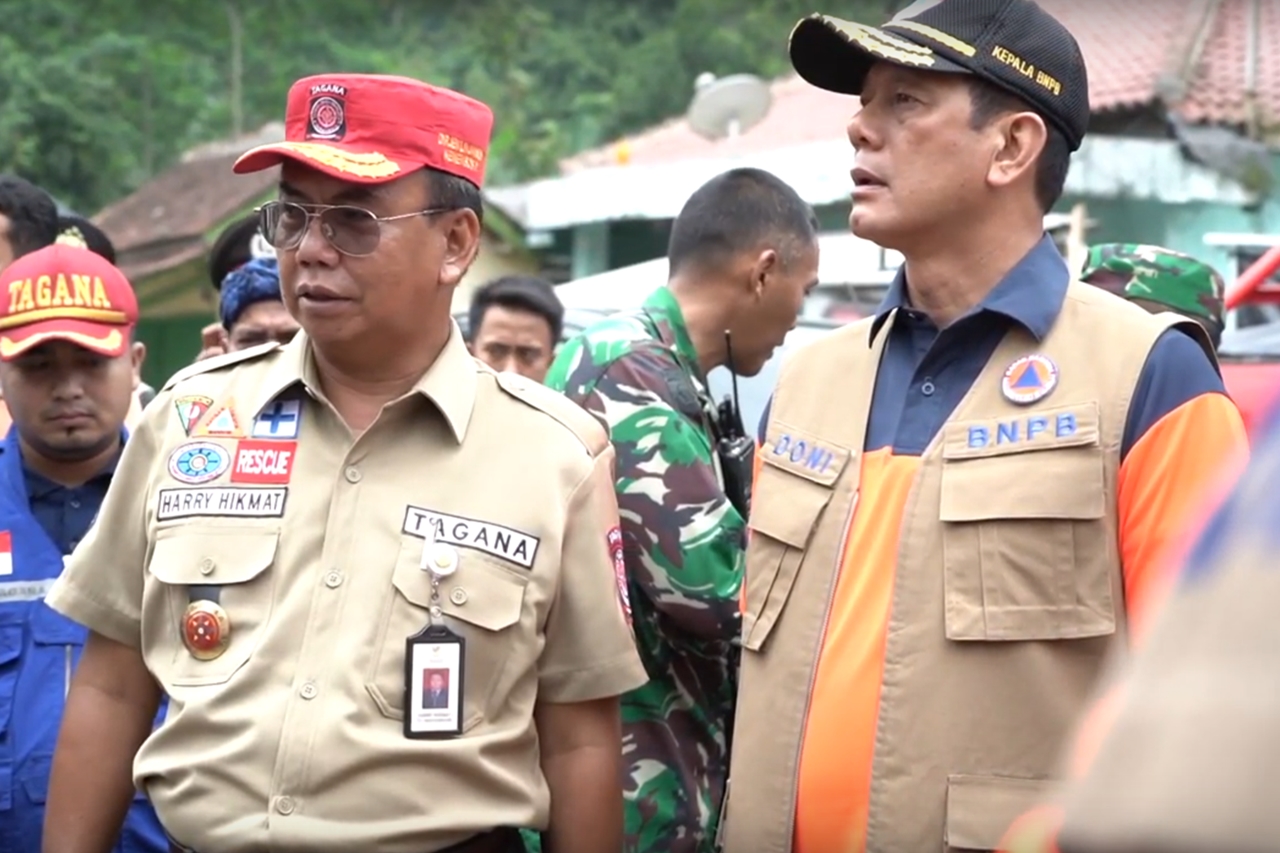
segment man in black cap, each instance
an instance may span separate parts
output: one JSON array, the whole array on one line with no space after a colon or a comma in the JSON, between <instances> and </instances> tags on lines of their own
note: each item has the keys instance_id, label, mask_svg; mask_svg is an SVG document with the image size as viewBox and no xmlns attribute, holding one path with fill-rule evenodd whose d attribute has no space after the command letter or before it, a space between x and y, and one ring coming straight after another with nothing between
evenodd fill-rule
<instances>
[{"instance_id":1,"label":"man in black cap","mask_svg":"<svg viewBox=\"0 0 1280 853\"><path fill-rule=\"evenodd\" d=\"M817 14L797 24L789 46L794 68L813 85L861 97L847 132L856 151L850 224L855 234L902 253L905 263L876 315L832 333L789 358L762 423L746 570L741 673L726 819L725 853L930 853L946 849L993 850L1010 823L1043 792L1069 728L1083 709L1107 653L1143 618L1164 568L1158 557L1227 453L1246 446L1239 414L1225 394L1202 328L1173 315L1155 315L1075 280L1043 227L1043 215L1057 202L1090 118L1085 64L1072 34L1030 0L927 0L913 4L879 29Z\"/></svg>"}]
</instances>

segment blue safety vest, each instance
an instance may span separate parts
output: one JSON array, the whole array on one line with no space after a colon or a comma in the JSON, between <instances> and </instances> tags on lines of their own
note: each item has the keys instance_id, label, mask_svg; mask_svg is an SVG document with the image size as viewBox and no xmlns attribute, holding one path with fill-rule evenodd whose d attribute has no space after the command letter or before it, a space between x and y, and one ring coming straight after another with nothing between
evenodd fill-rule
<instances>
[{"instance_id":1,"label":"blue safety vest","mask_svg":"<svg viewBox=\"0 0 1280 853\"><path fill-rule=\"evenodd\" d=\"M0 851L7 853L39 853L53 755L72 674L83 649L88 630L52 610L44 602L45 594L63 569L63 554L31 513L16 430L11 428L0 450ZM168 842L150 805L142 794L136 794L121 836L114 849L118 853L168 853ZM163 718L164 704L157 719Z\"/></svg>"}]
</instances>

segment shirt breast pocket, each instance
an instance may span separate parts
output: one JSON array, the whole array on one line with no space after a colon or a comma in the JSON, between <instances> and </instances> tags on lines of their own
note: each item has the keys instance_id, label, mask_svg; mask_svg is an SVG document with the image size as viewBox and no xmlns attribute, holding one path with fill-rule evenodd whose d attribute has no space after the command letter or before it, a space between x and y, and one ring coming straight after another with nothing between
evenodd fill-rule
<instances>
[{"instance_id":1,"label":"shirt breast pocket","mask_svg":"<svg viewBox=\"0 0 1280 853\"><path fill-rule=\"evenodd\" d=\"M1077 639L1112 635L1117 628L1113 574L1118 561L1117 533L1108 519L1104 452L1096 431L1082 430L1070 439L1030 450L1025 443L993 444L974 451L950 451L964 443L950 440L942 465L940 514L944 562L946 638L955 641L1025 641Z\"/></svg>"},{"instance_id":2,"label":"shirt breast pocket","mask_svg":"<svg viewBox=\"0 0 1280 853\"><path fill-rule=\"evenodd\" d=\"M148 564L149 583L144 598L143 651L148 666L164 688L204 686L225 683L247 662L262 639L275 600L271 577L267 570L275 560L280 531L257 528L185 526L160 530ZM216 605L226 617L225 646L218 656L203 660L191 653L184 640L188 607L197 600Z\"/></svg>"},{"instance_id":3,"label":"shirt breast pocket","mask_svg":"<svg viewBox=\"0 0 1280 853\"><path fill-rule=\"evenodd\" d=\"M760 652L786 606L817 522L834 494L830 485L812 480L773 464L766 459L760 469L753 492L753 504L748 525L749 537L746 559L746 593L743 617L743 647L749 651Z\"/></svg>"},{"instance_id":4,"label":"shirt breast pocket","mask_svg":"<svg viewBox=\"0 0 1280 853\"><path fill-rule=\"evenodd\" d=\"M437 601L445 624L464 640L462 728L465 733L484 719L491 719L519 674L509 667L520 638L515 636L522 616L527 578L480 552L459 547L456 571L440 580ZM367 689L384 717L401 721L404 716L405 661L406 640L428 626L433 598L432 574L420 567L423 545L421 539L406 536L393 571L392 582L382 613Z\"/></svg>"}]
</instances>

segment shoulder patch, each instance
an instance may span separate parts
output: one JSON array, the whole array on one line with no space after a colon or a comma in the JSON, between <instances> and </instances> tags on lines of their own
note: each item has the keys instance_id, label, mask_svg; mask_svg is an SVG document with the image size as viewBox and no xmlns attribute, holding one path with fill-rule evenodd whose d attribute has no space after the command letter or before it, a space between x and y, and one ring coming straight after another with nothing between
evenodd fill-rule
<instances>
[{"instance_id":1,"label":"shoulder patch","mask_svg":"<svg viewBox=\"0 0 1280 853\"><path fill-rule=\"evenodd\" d=\"M506 372L493 372L497 385L510 396L554 419L575 435L593 458L601 453L609 444L608 434L594 416L561 394L518 374Z\"/></svg>"},{"instance_id":2,"label":"shoulder patch","mask_svg":"<svg viewBox=\"0 0 1280 853\"><path fill-rule=\"evenodd\" d=\"M162 391L170 390L179 383L193 376L215 371L219 369L259 358L280 348L282 344L273 341L250 348L213 357L199 361L176 372L162 387Z\"/></svg>"}]
</instances>

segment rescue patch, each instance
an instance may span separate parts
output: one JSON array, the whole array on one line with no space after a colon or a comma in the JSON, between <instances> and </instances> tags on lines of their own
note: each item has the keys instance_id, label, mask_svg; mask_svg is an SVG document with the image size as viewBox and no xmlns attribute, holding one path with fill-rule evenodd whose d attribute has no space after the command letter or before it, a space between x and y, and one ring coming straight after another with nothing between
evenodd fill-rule
<instances>
[{"instance_id":1,"label":"rescue patch","mask_svg":"<svg viewBox=\"0 0 1280 853\"><path fill-rule=\"evenodd\" d=\"M620 600L624 614L630 625L632 615L625 561L623 542L623 536L619 526L615 525L610 528L607 534L607 541L612 561Z\"/></svg>"},{"instance_id":2,"label":"rescue patch","mask_svg":"<svg viewBox=\"0 0 1280 853\"><path fill-rule=\"evenodd\" d=\"M256 416L251 429L251 437L256 438L289 440L297 437L299 429L302 401L298 399L276 400Z\"/></svg>"},{"instance_id":3,"label":"rescue patch","mask_svg":"<svg viewBox=\"0 0 1280 853\"><path fill-rule=\"evenodd\" d=\"M506 526L442 513L427 509L408 505L405 512L402 533L425 539L434 530L435 541L481 551L528 569L532 569L541 538Z\"/></svg>"},{"instance_id":4,"label":"rescue patch","mask_svg":"<svg viewBox=\"0 0 1280 853\"><path fill-rule=\"evenodd\" d=\"M226 404L212 413L196 431L196 435L205 437L238 438L244 437L239 421L234 412L231 404Z\"/></svg>"},{"instance_id":5,"label":"rescue patch","mask_svg":"<svg viewBox=\"0 0 1280 853\"><path fill-rule=\"evenodd\" d=\"M297 443L292 441L284 442L265 440L246 440L238 441L235 451L234 459L231 469L230 481L234 483L257 484L288 484L290 480Z\"/></svg>"},{"instance_id":6,"label":"rescue patch","mask_svg":"<svg viewBox=\"0 0 1280 853\"><path fill-rule=\"evenodd\" d=\"M1020 405L1027 405L1038 401L1049 395L1057 385L1059 376L1058 367L1048 358L1037 353L1017 359L1004 372L1001 382L1001 389L1004 397L1011 402Z\"/></svg>"},{"instance_id":7,"label":"rescue patch","mask_svg":"<svg viewBox=\"0 0 1280 853\"><path fill-rule=\"evenodd\" d=\"M191 437L193 428L208 411L214 402L210 397L199 395L189 395L175 399L174 404L181 428L186 436Z\"/></svg>"},{"instance_id":8,"label":"rescue patch","mask_svg":"<svg viewBox=\"0 0 1280 853\"><path fill-rule=\"evenodd\" d=\"M305 138L311 140L339 141L345 136L347 126L345 114L345 103L347 91L345 87L333 82L311 86L308 113L308 123Z\"/></svg>"},{"instance_id":9,"label":"rescue patch","mask_svg":"<svg viewBox=\"0 0 1280 853\"><path fill-rule=\"evenodd\" d=\"M196 485L211 481L225 473L230 464L230 456L225 449L214 443L197 441L181 445L172 452L168 461L169 475L180 482Z\"/></svg>"},{"instance_id":10,"label":"rescue patch","mask_svg":"<svg viewBox=\"0 0 1280 853\"><path fill-rule=\"evenodd\" d=\"M201 488L170 488L158 490L156 520L161 521L193 517L280 518L284 513L288 489L283 487L265 488L254 488L221 486Z\"/></svg>"}]
</instances>

